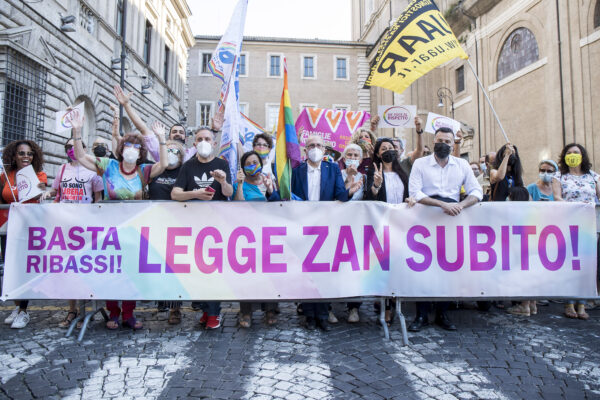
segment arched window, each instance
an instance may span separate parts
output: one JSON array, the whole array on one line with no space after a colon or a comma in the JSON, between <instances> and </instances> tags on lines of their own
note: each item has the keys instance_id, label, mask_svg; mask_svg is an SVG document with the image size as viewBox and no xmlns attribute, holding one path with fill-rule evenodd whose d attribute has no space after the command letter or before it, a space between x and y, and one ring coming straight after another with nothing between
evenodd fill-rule
<instances>
[{"instance_id":1,"label":"arched window","mask_svg":"<svg viewBox=\"0 0 600 400\"><path fill-rule=\"evenodd\" d=\"M597 1L596 4L594 12L594 29L600 27L600 1Z\"/></svg>"},{"instance_id":2,"label":"arched window","mask_svg":"<svg viewBox=\"0 0 600 400\"><path fill-rule=\"evenodd\" d=\"M501 80L538 60L539 56L539 52L537 42L532 32L526 28L517 28L507 38L502 47L497 67L497 81Z\"/></svg>"}]
</instances>

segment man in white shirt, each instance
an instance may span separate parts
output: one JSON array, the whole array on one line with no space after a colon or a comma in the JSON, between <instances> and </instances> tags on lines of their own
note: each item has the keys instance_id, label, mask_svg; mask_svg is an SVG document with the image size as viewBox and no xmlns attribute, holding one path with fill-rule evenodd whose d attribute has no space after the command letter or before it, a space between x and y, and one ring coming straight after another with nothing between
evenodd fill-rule
<instances>
[{"instance_id":1,"label":"man in white shirt","mask_svg":"<svg viewBox=\"0 0 600 400\"><path fill-rule=\"evenodd\" d=\"M439 207L448 215L456 216L465 208L475 204L482 200L482 190L469 164L466 160L450 155L454 144L454 135L451 129L445 128L440 128L435 132L434 143L434 154L416 160L413 165L409 180L409 196L421 204ZM417 314L415 319L409 327L410 331L420 331L422 327L428 325L428 314L430 306L429 302L417 302ZM446 330L456 330L456 326L450 321L446 313L449 302L436 302L436 323ZM461 189L464 185L466 196L463 200L459 202Z\"/></svg>"}]
</instances>

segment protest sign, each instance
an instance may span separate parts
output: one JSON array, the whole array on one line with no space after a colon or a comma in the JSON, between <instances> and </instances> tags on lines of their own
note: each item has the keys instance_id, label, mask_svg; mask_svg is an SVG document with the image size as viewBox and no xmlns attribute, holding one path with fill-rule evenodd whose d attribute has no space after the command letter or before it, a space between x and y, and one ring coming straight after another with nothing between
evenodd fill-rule
<instances>
[{"instance_id":1,"label":"protest sign","mask_svg":"<svg viewBox=\"0 0 600 400\"><path fill-rule=\"evenodd\" d=\"M303 132L300 138L300 143L303 147L307 137L311 135L322 136L325 146L330 146L337 151L342 152L350 141L354 132L366 122L370 117L370 113L363 111L357 111L339 110L319 108L304 108L298 117L295 123L295 127L297 132L303 127Z\"/></svg>"},{"instance_id":2,"label":"protest sign","mask_svg":"<svg viewBox=\"0 0 600 400\"><path fill-rule=\"evenodd\" d=\"M94 204L12 204L10 210L3 299L64 299L269 300L335 298L358 296L439 297L546 297L588 298L596 296L596 241L594 205L566 202L505 202L481 203L463 210L457 217L448 216L438 207L370 202L291 202L278 203L256 202L141 202Z\"/></svg>"},{"instance_id":3,"label":"protest sign","mask_svg":"<svg viewBox=\"0 0 600 400\"><path fill-rule=\"evenodd\" d=\"M378 106L378 115L380 118L378 126L380 128L415 128L414 119L416 117L417 109L416 105L385 105L383 106Z\"/></svg>"},{"instance_id":4,"label":"protest sign","mask_svg":"<svg viewBox=\"0 0 600 400\"><path fill-rule=\"evenodd\" d=\"M70 111L64 110L55 112L56 117L55 118L55 133L60 133L69 131L72 127L70 118L73 111L77 109L82 116L84 113L84 102L82 102L77 105L73 107Z\"/></svg>"},{"instance_id":5,"label":"protest sign","mask_svg":"<svg viewBox=\"0 0 600 400\"><path fill-rule=\"evenodd\" d=\"M436 130L442 127L445 127L451 129L455 135L460 128L461 124L457 121L439 114L432 113L430 112L427 118L427 122L424 131L430 133L435 133Z\"/></svg>"},{"instance_id":6,"label":"protest sign","mask_svg":"<svg viewBox=\"0 0 600 400\"><path fill-rule=\"evenodd\" d=\"M27 165L29 166L23 168L16 173L16 180L17 188L18 192L19 202L23 202L34 198L43 193L43 191L37 186L40 182L34 169L32 165Z\"/></svg>"}]
</instances>

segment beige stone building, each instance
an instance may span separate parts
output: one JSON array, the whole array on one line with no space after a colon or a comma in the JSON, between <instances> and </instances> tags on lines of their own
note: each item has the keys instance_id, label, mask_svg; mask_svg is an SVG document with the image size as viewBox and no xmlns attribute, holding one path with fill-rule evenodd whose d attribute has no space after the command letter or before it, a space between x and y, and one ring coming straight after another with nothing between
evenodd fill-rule
<instances>
[{"instance_id":1,"label":"beige stone building","mask_svg":"<svg viewBox=\"0 0 600 400\"><path fill-rule=\"evenodd\" d=\"M365 55L366 44L353 42L274 38L244 37L240 73L240 109L251 119L269 131L276 125L283 86L283 58L287 58L288 85L294 117L305 107L340 108L356 110L370 109L369 90L361 89L368 72L368 66ZM195 36L196 44L190 51L188 70L188 90L189 94L188 125L192 128L208 124L214 112L220 89L220 81L211 75L208 66L212 53L216 47L220 38L213 36Z\"/></svg>"},{"instance_id":2,"label":"beige stone building","mask_svg":"<svg viewBox=\"0 0 600 400\"><path fill-rule=\"evenodd\" d=\"M557 1L547 0L439 0L435 2L446 17L470 58L487 90L510 140L518 147L524 166L525 180L528 184L536 178L538 161L545 158L557 159L563 145L576 141L587 148L595 168L600 170L600 81L594 67L600 63L600 0ZM377 104L416 104L423 115L430 111L451 116L450 94L453 98L455 118L472 128L462 147L462 154L472 160L489 151L496 151L505 141L469 67L464 60L456 59L443 65L417 81L401 95L379 88L371 88L371 110L374 111ZM405 0L353 0L353 39L371 45L367 52L368 62L373 62L379 41L388 28L409 3ZM443 108L438 107L440 100L437 94L440 87L447 87L449 91L444 90ZM410 144L413 133L400 132L408 137Z\"/></svg>"},{"instance_id":3,"label":"beige stone building","mask_svg":"<svg viewBox=\"0 0 600 400\"><path fill-rule=\"evenodd\" d=\"M51 178L66 159L63 146L71 132L55 133L55 112L73 104L84 103L86 123L82 135L89 148L97 135L109 138L112 119L109 103L115 103L112 86L120 82L121 28L125 27L127 48L125 84L126 90L134 92L133 105L148 124L157 119L168 125L184 118L185 112L185 85L188 49L194 42L188 20L190 11L185 0L46 0L41 2L10 0L2 0L2 17L0 21L0 128L3 146L12 140L25 138L35 140L41 145L45 155L45 170ZM132 129L131 122L125 117L123 123L125 132Z\"/></svg>"}]
</instances>

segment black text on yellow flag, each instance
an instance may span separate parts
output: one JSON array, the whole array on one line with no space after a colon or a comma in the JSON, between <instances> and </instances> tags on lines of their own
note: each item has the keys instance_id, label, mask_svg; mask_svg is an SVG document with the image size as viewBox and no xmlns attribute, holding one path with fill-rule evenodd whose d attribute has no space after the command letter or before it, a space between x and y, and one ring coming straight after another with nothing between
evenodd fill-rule
<instances>
[{"instance_id":1,"label":"black text on yellow flag","mask_svg":"<svg viewBox=\"0 0 600 400\"><path fill-rule=\"evenodd\" d=\"M431 70L447 61L457 57L468 58L444 17L432 0L413 0L400 16L391 28L378 50L375 63L364 86L378 86L400 93L404 91L411 83Z\"/></svg>"}]
</instances>

